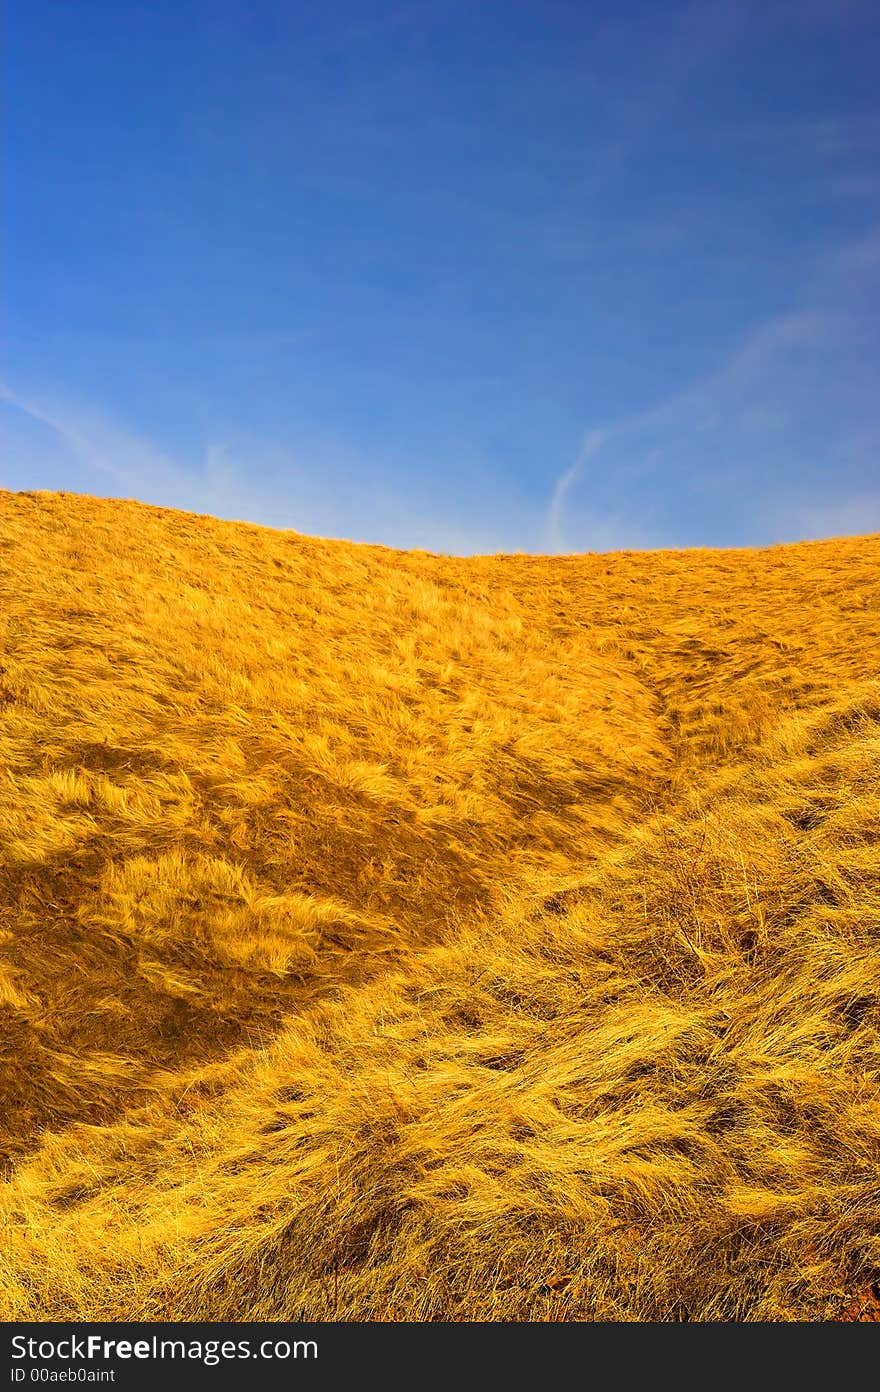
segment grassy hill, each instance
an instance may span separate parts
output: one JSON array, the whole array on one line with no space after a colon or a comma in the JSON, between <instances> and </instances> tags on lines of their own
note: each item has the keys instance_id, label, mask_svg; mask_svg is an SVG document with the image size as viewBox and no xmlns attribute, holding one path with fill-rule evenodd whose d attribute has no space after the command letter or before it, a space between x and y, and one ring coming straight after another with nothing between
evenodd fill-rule
<instances>
[{"instance_id":1,"label":"grassy hill","mask_svg":"<svg viewBox=\"0 0 880 1392\"><path fill-rule=\"evenodd\" d=\"M65 495L0 493L0 1157L0 1311L9 1319L861 1319L880 1313L880 537L744 551L457 559L328 541L132 504Z\"/></svg>"}]
</instances>

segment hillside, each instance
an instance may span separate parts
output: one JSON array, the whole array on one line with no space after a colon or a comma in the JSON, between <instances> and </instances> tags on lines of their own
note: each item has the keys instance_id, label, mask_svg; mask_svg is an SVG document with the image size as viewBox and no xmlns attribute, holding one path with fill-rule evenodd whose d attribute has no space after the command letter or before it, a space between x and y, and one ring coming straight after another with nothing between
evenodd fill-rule
<instances>
[{"instance_id":1,"label":"hillside","mask_svg":"<svg viewBox=\"0 0 880 1392\"><path fill-rule=\"evenodd\" d=\"M0 1153L0 1312L8 1319L869 1319L880 1307L880 537L762 549L459 559L330 541L138 505L68 495L0 493Z\"/></svg>"}]
</instances>

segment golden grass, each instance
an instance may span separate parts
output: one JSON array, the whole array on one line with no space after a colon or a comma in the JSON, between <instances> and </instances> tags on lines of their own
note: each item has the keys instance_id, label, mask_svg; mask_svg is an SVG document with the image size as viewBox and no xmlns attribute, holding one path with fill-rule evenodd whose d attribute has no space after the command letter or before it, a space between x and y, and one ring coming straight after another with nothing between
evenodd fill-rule
<instances>
[{"instance_id":1,"label":"golden grass","mask_svg":"<svg viewBox=\"0 0 880 1392\"><path fill-rule=\"evenodd\" d=\"M868 1317L880 1258L880 537L746 551L456 559L324 541L131 504L52 494L0 494L0 1015L8 1048L0 1088L4 1157L0 1307L7 1318L782 1320Z\"/></svg>"}]
</instances>

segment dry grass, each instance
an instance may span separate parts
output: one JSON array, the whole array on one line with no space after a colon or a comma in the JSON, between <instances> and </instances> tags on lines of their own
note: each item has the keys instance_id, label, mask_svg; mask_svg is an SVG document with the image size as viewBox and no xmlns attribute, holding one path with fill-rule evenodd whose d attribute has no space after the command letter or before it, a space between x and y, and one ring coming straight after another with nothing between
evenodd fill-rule
<instances>
[{"instance_id":1,"label":"dry grass","mask_svg":"<svg viewBox=\"0 0 880 1392\"><path fill-rule=\"evenodd\" d=\"M756 551L455 559L329 542L129 504L47 494L0 494L0 1015L4 1029L1 1308L8 1318L784 1320L871 1317L880 1271L880 538Z\"/></svg>"}]
</instances>

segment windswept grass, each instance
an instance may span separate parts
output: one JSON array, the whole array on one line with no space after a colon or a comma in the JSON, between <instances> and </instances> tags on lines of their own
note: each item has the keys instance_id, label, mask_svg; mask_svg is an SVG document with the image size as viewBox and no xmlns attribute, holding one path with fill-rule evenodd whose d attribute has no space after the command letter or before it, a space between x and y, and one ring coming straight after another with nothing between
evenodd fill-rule
<instances>
[{"instance_id":1,"label":"windswept grass","mask_svg":"<svg viewBox=\"0 0 880 1392\"><path fill-rule=\"evenodd\" d=\"M128 504L46 494L3 495L0 570L0 1014L8 1047L0 1099L5 1156L0 1301L9 1318L852 1320L880 1308L880 538L756 551L456 559L329 542Z\"/></svg>"}]
</instances>

